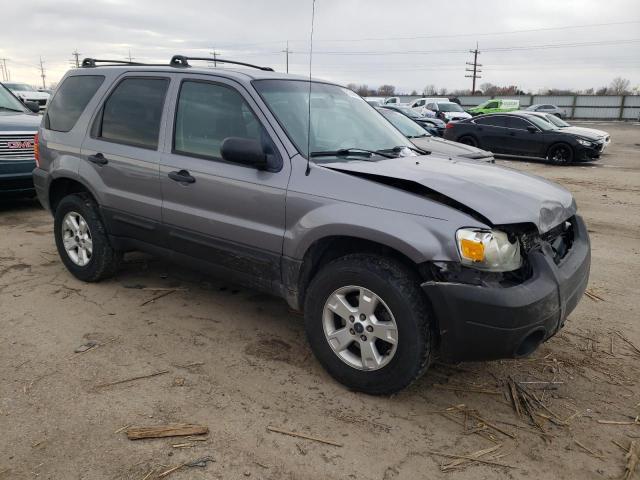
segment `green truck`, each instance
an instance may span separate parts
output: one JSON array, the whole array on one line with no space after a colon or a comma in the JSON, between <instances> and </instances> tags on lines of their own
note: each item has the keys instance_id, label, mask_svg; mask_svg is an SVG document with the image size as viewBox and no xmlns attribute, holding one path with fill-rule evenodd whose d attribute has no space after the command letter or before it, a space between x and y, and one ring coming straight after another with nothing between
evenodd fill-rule
<instances>
[{"instance_id":1,"label":"green truck","mask_svg":"<svg viewBox=\"0 0 640 480\"><path fill-rule=\"evenodd\" d=\"M486 101L475 107L468 109L467 112L474 116L483 114L492 113L509 112L519 110L520 107L519 100L503 99L492 99Z\"/></svg>"}]
</instances>

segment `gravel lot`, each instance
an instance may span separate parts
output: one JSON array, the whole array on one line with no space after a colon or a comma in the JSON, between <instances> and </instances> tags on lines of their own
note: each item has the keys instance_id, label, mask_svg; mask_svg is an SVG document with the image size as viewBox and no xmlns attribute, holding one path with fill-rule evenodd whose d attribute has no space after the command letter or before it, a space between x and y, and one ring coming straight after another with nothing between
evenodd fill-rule
<instances>
[{"instance_id":1,"label":"gravel lot","mask_svg":"<svg viewBox=\"0 0 640 480\"><path fill-rule=\"evenodd\" d=\"M640 125L595 122L591 125L611 132L612 144L601 160L592 164L561 167L518 161L498 161L560 182L573 192L592 235L593 261L589 292L569 319L564 330L528 359L434 367L409 390L387 399L352 393L332 381L316 362L306 344L300 315L290 311L284 301L228 284L140 254L128 255L126 266L117 278L98 284L82 284L63 269L54 247L51 217L34 202L14 202L0 206L0 479L154 479L170 468L209 455L215 460L204 468L184 466L163 478L176 479L252 478L269 479L369 479L620 478L625 468L624 450L634 438L640 443L640 423L632 424L640 412L640 355L622 337L640 348L640 294ZM147 426L180 422L202 424L211 428L204 442L172 438L131 441L119 429L129 424ZM547 406L547 411L532 400L533 425L525 410L519 419L506 392L509 378L523 382L557 382L521 384ZM508 466L468 462L443 474L440 467L455 460L432 452L465 455L498 445L481 459ZM341 447L267 431L267 425L339 442ZM157 372L165 374L104 387L98 385ZM91 340L98 343L82 354L73 350Z\"/></svg>"}]
</instances>

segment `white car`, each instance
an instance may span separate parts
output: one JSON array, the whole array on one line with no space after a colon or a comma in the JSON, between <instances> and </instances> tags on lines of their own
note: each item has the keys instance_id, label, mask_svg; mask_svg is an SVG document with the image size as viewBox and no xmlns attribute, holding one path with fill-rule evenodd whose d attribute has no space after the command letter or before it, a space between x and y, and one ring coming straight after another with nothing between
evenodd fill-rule
<instances>
[{"instance_id":1,"label":"white car","mask_svg":"<svg viewBox=\"0 0 640 480\"><path fill-rule=\"evenodd\" d=\"M448 99L443 97L437 98L424 97L417 99L410 103L409 107L415 110L419 113L424 116L429 116L422 110L425 110L425 106L429 103L448 101ZM436 116L432 114L431 117Z\"/></svg>"},{"instance_id":2,"label":"white car","mask_svg":"<svg viewBox=\"0 0 640 480\"><path fill-rule=\"evenodd\" d=\"M424 111L423 115L428 116L433 116L447 122L452 120L457 121L467 119L472 117L469 113L465 112L461 106L457 103L446 100L447 101L439 100L440 101L427 103L424 108L423 106Z\"/></svg>"},{"instance_id":3,"label":"white car","mask_svg":"<svg viewBox=\"0 0 640 480\"><path fill-rule=\"evenodd\" d=\"M38 103L41 111L45 109L51 95L45 92L40 92L28 84L7 82L3 84L8 89L23 102L29 101Z\"/></svg>"}]
</instances>

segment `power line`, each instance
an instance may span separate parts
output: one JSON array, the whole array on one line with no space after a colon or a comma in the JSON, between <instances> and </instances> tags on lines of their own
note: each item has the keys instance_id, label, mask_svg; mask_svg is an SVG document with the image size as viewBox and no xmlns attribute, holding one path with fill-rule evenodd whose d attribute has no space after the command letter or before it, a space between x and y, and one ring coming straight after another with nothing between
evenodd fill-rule
<instances>
[{"instance_id":1,"label":"power line","mask_svg":"<svg viewBox=\"0 0 640 480\"><path fill-rule=\"evenodd\" d=\"M474 57L473 62L466 62L467 65L470 65L474 68L466 68L465 70L473 73L470 75L465 75L466 78L472 78L472 95L475 95L476 87L476 79L483 78L478 74L482 72L477 67L483 66L477 62L478 55L480 52L478 48L478 44L476 44L476 48L473 50L469 50L470 53L473 53Z\"/></svg>"}]
</instances>

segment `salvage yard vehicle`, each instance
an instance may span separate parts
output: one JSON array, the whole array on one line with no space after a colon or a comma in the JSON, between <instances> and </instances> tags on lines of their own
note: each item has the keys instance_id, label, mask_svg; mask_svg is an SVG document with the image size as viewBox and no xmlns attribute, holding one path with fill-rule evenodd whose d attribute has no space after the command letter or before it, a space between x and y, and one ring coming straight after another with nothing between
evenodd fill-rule
<instances>
[{"instance_id":1,"label":"salvage yard vehicle","mask_svg":"<svg viewBox=\"0 0 640 480\"><path fill-rule=\"evenodd\" d=\"M526 356L559 331L582 296L589 278L590 246L587 230L570 192L552 182L489 163L417 153L415 146L358 95L340 86L219 58L215 61L249 68L196 68L191 63L213 59L176 56L165 66L84 59L83 67L66 73L39 130L37 166L33 174L39 200L53 215L56 247L66 268L81 281L96 282L115 273L125 251L144 250L283 297L293 309L303 310L307 338L317 359L335 379L352 389L373 394L389 394L403 389L425 372L436 355L449 362Z\"/></svg>"},{"instance_id":2,"label":"salvage yard vehicle","mask_svg":"<svg viewBox=\"0 0 640 480\"><path fill-rule=\"evenodd\" d=\"M46 107L50 97L50 94L46 92L40 92L28 84L22 83L5 82L4 85L7 88L23 102L33 102L38 104L40 110L44 110Z\"/></svg>"},{"instance_id":3,"label":"salvage yard vehicle","mask_svg":"<svg viewBox=\"0 0 640 480\"><path fill-rule=\"evenodd\" d=\"M449 101L440 101L438 102L428 103L424 108L423 114L427 111L433 112L436 118L443 120L444 122L464 120L464 119L471 118L470 114L464 111L462 107L457 103Z\"/></svg>"},{"instance_id":4,"label":"salvage yard vehicle","mask_svg":"<svg viewBox=\"0 0 640 480\"><path fill-rule=\"evenodd\" d=\"M534 113L522 112L513 112L505 114L482 115L465 121L448 123L445 132L444 138L491 151L495 154L541 158L556 164L566 164L576 161L586 161L598 158L603 147L603 140L592 136L567 131L556 126Z\"/></svg>"},{"instance_id":5,"label":"salvage yard vehicle","mask_svg":"<svg viewBox=\"0 0 640 480\"><path fill-rule=\"evenodd\" d=\"M524 110L531 112L543 113L552 114L560 118L564 118L564 111L557 106L549 104L534 104L529 106Z\"/></svg>"},{"instance_id":6,"label":"salvage yard vehicle","mask_svg":"<svg viewBox=\"0 0 640 480\"><path fill-rule=\"evenodd\" d=\"M470 146L436 137L427 132L422 126L398 112L384 108L376 109L395 127L417 147L423 151L430 154L435 154L439 156L457 157L488 162L495 162L494 158L492 153Z\"/></svg>"},{"instance_id":7,"label":"salvage yard vehicle","mask_svg":"<svg viewBox=\"0 0 640 480\"><path fill-rule=\"evenodd\" d=\"M34 148L34 138L41 120L40 116L31 112L8 90L0 84L0 197L13 196L33 196L35 192L33 187L32 172L35 167Z\"/></svg>"},{"instance_id":8,"label":"salvage yard vehicle","mask_svg":"<svg viewBox=\"0 0 640 480\"><path fill-rule=\"evenodd\" d=\"M517 111L520 107L519 100L501 99L491 99L473 108L467 109L467 112L473 116L484 114L506 112Z\"/></svg>"},{"instance_id":9,"label":"salvage yard vehicle","mask_svg":"<svg viewBox=\"0 0 640 480\"><path fill-rule=\"evenodd\" d=\"M418 124L432 134L441 137L443 136L446 124L442 120L435 118L425 117L409 107L404 105L399 105L387 104L382 106L382 108L388 109L399 112Z\"/></svg>"},{"instance_id":10,"label":"salvage yard vehicle","mask_svg":"<svg viewBox=\"0 0 640 480\"><path fill-rule=\"evenodd\" d=\"M602 130L584 127L573 126L554 114L547 113L529 112L525 112L527 113L535 115L547 121L560 129L564 132L583 136L592 140L602 146L599 153L603 153L607 146L610 144L611 138L609 133Z\"/></svg>"}]
</instances>

